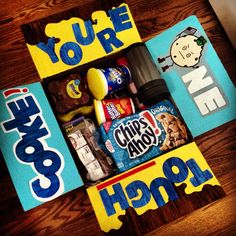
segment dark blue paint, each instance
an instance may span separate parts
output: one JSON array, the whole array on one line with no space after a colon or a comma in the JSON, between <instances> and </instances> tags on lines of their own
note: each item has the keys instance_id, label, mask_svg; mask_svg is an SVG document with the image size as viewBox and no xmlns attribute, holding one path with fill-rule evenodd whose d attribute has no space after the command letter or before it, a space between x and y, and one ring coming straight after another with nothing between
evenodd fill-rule
<instances>
[{"instance_id":1,"label":"dark blue paint","mask_svg":"<svg viewBox=\"0 0 236 236\"><path fill-rule=\"evenodd\" d=\"M186 162L187 165L190 169L194 176L191 178L190 179L191 182L194 187L196 187L209 180L212 178L213 178L213 176L209 170L206 170L202 171L194 159L191 159Z\"/></svg>"},{"instance_id":2,"label":"dark blue paint","mask_svg":"<svg viewBox=\"0 0 236 236\"><path fill-rule=\"evenodd\" d=\"M41 42L36 45L36 46L42 50L47 53L50 58L53 64L54 63L55 63L59 61L59 59L56 54L55 51L55 46L56 40L55 42L55 37L52 37L51 39L50 37L47 44L45 44Z\"/></svg>"},{"instance_id":3,"label":"dark blue paint","mask_svg":"<svg viewBox=\"0 0 236 236\"><path fill-rule=\"evenodd\" d=\"M84 37L82 34L80 24L76 23L71 25L73 26L72 27L76 41L80 44L83 45L88 45L92 43L94 41L95 37L93 26L91 21L87 20L89 21L85 21L85 26L87 37Z\"/></svg>"},{"instance_id":4,"label":"dark blue paint","mask_svg":"<svg viewBox=\"0 0 236 236\"><path fill-rule=\"evenodd\" d=\"M83 55L81 48L77 43L73 42L68 42L64 44L63 44L60 50L60 56L63 62L68 65L74 65L78 64L81 60ZM70 57L68 54L69 51L73 51L74 54L73 57Z\"/></svg>"},{"instance_id":5,"label":"dark blue paint","mask_svg":"<svg viewBox=\"0 0 236 236\"><path fill-rule=\"evenodd\" d=\"M130 21L128 21L129 19L129 15L128 15L126 6L123 6L118 8L110 10L109 9L109 14L114 26L115 31L118 32L132 28L132 25Z\"/></svg>"},{"instance_id":6,"label":"dark blue paint","mask_svg":"<svg viewBox=\"0 0 236 236\"><path fill-rule=\"evenodd\" d=\"M171 182L176 183L180 183L184 181L187 178L188 174L188 169L184 161L179 158L175 157L169 158L171 159L166 160L163 166L163 171L165 175ZM177 174L173 173L172 168L174 166L176 166L179 170L179 172Z\"/></svg>"},{"instance_id":7,"label":"dark blue paint","mask_svg":"<svg viewBox=\"0 0 236 236\"><path fill-rule=\"evenodd\" d=\"M16 128L18 129L20 128L31 121L30 116L40 113L40 111L35 103L33 98L31 97L33 96L26 96L25 99L27 103L25 103L24 99L17 100L16 102L11 102L7 103L7 105L11 112L14 117L14 118L10 120L3 123L4 128L8 131Z\"/></svg>"},{"instance_id":8,"label":"dark blue paint","mask_svg":"<svg viewBox=\"0 0 236 236\"><path fill-rule=\"evenodd\" d=\"M20 134L24 134L20 138L15 144L15 152L20 161L27 163L33 163L35 169L40 175L46 177L50 182L50 186L46 189L41 187L39 179L36 179L32 184L32 188L34 192L38 197L42 198L46 198L51 197L57 192L60 187L60 182L56 172L60 169L61 165L61 160L58 154L51 150L47 150L47 146L42 143L40 139L48 135L49 133L47 129L44 126L42 118L40 114L40 110L37 105L33 97L29 95L22 99L22 98L12 102L6 103L11 112L13 116L13 118L3 123L3 127L8 131L15 129L17 129ZM51 164L49 166L45 166L44 163L45 160L51 160ZM31 117L34 116L34 119Z\"/></svg>"},{"instance_id":9,"label":"dark blue paint","mask_svg":"<svg viewBox=\"0 0 236 236\"><path fill-rule=\"evenodd\" d=\"M152 181L150 186L150 190L158 206L159 207L163 206L166 204L163 198L161 193L160 192L159 187L164 187L165 190L169 197L170 198L168 199L173 201L179 198L172 184L168 179L160 177L161 178L157 178Z\"/></svg>"},{"instance_id":10,"label":"dark blue paint","mask_svg":"<svg viewBox=\"0 0 236 236\"><path fill-rule=\"evenodd\" d=\"M135 198L139 196L139 194L138 190L142 191L141 192L141 195L139 199L133 200L131 202L134 208L139 208L144 206L150 201L151 197L151 193L148 187L144 182L138 180L131 183L126 187L126 191L129 198L130 199Z\"/></svg>"},{"instance_id":11,"label":"dark blue paint","mask_svg":"<svg viewBox=\"0 0 236 236\"><path fill-rule=\"evenodd\" d=\"M116 34L114 30L110 28L107 28L97 33L97 36L106 53L109 53L113 51L112 45L117 48L123 46L123 42L116 37Z\"/></svg>"},{"instance_id":12,"label":"dark blue paint","mask_svg":"<svg viewBox=\"0 0 236 236\"><path fill-rule=\"evenodd\" d=\"M47 175L47 177L50 181L51 184L50 185L47 189L45 189L41 187L39 179L36 179L36 180L32 182L32 188L35 193L38 197L44 198L48 198L54 195L58 190L60 186L60 183L58 177L54 174L50 174L52 175Z\"/></svg>"},{"instance_id":13,"label":"dark blue paint","mask_svg":"<svg viewBox=\"0 0 236 236\"><path fill-rule=\"evenodd\" d=\"M110 195L107 190L108 189L103 189L99 192L106 210L108 216L110 216L116 213L114 206L115 203L119 203L120 207L124 210L128 208L129 206L128 202L125 195L121 185L122 184L118 183L112 186L112 187L114 191L114 194Z\"/></svg>"}]
</instances>

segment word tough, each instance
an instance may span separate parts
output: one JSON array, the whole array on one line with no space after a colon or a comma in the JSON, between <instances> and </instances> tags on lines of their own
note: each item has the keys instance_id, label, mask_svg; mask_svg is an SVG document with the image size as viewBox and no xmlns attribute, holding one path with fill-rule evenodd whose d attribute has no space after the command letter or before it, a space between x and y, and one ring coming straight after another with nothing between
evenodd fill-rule
<instances>
[{"instance_id":1,"label":"word tough","mask_svg":"<svg viewBox=\"0 0 236 236\"><path fill-rule=\"evenodd\" d=\"M113 23L114 29L108 27L100 31L95 34L94 28L93 27L93 23L89 20L85 21L84 25L86 32L86 36L82 35L81 25L78 22L71 25L76 42L65 42L61 47L59 51L60 57L63 62L68 65L77 65L81 60L83 56L83 51L81 46L86 46L91 45L94 41L96 36L99 41L106 54L113 52L113 47L119 48L125 44L117 37L117 33L128 29L132 28L132 26L127 10L126 6L120 6L120 7L113 9L108 12L111 22ZM47 45L41 42L37 44L37 47L47 53L53 63L57 63L59 60L59 55L57 55L55 51L55 47L56 39L53 37L49 38Z\"/></svg>"},{"instance_id":2,"label":"word tough","mask_svg":"<svg viewBox=\"0 0 236 236\"><path fill-rule=\"evenodd\" d=\"M122 185L122 181L118 183L112 184L113 193L107 191L107 187L99 191L100 196L107 214L109 216L116 214L116 210L114 205L119 206L123 211L129 207L137 208L141 208L146 206L150 201L153 197L158 207L164 206L167 202L166 201L171 200L173 201L179 198L179 197L174 187L174 183L182 183L183 181L188 180L192 186L196 187L213 178L213 176L209 170L202 170L197 163L193 158L190 159L185 162L181 158L177 157L171 157L165 161L162 167L165 177L152 176L155 177L151 180L150 185L141 180L135 180L125 186ZM165 200L159 188L164 188L164 189L168 196L167 200ZM179 169L177 174L176 171L173 171L173 167Z\"/></svg>"},{"instance_id":3,"label":"word tough","mask_svg":"<svg viewBox=\"0 0 236 236\"><path fill-rule=\"evenodd\" d=\"M64 192L64 186L63 181L60 175L61 172L64 167L64 160L61 154L58 150L48 147L46 142L46 138L50 137L50 133L42 115L37 101L31 93L23 97L19 97L11 101L6 104L10 114L11 114L11 118L1 124L4 132L6 133L14 131L14 130L18 132L19 138L13 146L15 156L19 162L25 165L30 165L36 174L38 175L29 181L30 190L34 198L40 201L45 202L56 197Z\"/></svg>"}]
</instances>

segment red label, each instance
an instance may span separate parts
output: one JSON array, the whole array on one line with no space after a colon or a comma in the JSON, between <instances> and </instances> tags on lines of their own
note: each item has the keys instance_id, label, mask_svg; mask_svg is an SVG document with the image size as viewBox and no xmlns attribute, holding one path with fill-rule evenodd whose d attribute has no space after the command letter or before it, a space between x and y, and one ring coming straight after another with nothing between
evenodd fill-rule
<instances>
[{"instance_id":1,"label":"red label","mask_svg":"<svg viewBox=\"0 0 236 236\"><path fill-rule=\"evenodd\" d=\"M132 100L129 98L124 98L120 99L104 100L103 99L102 104L106 121L110 121L128 116L129 115L133 114L132 104Z\"/></svg>"}]
</instances>

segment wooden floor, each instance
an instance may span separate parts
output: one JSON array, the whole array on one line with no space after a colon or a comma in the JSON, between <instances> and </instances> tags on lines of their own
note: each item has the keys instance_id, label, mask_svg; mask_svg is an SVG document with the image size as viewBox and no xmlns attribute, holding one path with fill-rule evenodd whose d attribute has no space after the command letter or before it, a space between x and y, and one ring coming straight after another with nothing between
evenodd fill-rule
<instances>
[{"instance_id":1,"label":"wooden floor","mask_svg":"<svg viewBox=\"0 0 236 236\"><path fill-rule=\"evenodd\" d=\"M47 203L24 214L18 199L2 156L0 156L0 235L88 235L102 235L90 202L84 188L77 189L51 202ZM236 160L236 122L234 121L217 128L199 137L195 140L210 166L226 192L227 196L215 202L161 227L148 235L236 235ZM26 46L20 29L20 25L56 13L75 7L95 0L20 0L8 1L0 0L0 89L32 82L40 80ZM124 2L128 3L142 39L145 41L190 15L197 15L207 34L234 83L236 82L236 53L207 0L127 0Z\"/></svg>"}]
</instances>

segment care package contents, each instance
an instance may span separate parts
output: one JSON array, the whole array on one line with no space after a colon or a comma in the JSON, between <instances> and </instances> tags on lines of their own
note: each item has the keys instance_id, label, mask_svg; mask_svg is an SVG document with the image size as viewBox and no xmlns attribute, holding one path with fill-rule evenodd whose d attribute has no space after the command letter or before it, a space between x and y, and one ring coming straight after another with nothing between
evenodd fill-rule
<instances>
[{"instance_id":1,"label":"care package contents","mask_svg":"<svg viewBox=\"0 0 236 236\"><path fill-rule=\"evenodd\" d=\"M77 164L82 170L82 174L87 184L96 183L116 172L116 166L113 160L110 156L100 135L100 131L96 128L104 122L122 118L131 115L135 113L135 106L132 100L126 92L127 88L131 81L131 75L126 60L122 59L122 64L115 61L111 61L112 66L108 67L104 66L103 69L96 69L92 67L89 69L84 69L76 73L72 73L68 76L59 75L60 77L51 78L45 86L51 98L52 104L57 117L66 133L66 137L74 149L74 157L78 159Z\"/></svg>"},{"instance_id":2,"label":"care package contents","mask_svg":"<svg viewBox=\"0 0 236 236\"><path fill-rule=\"evenodd\" d=\"M64 79L53 81L49 83L48 89L55 102L55 108L59 115L59 119L62 121L72 120L63 125L67 136L73 147L80 161L86 170L86 180L89 182L97 182L113 174L122 172L153 158L158 156L163 153L187 143L188 139L187 129L183 123L181 118L171 100L169 92L165 83L151 58L146 46L142 43L138 43L131 46L126 49L123 54L127 55L111 61L111 67L101 65L83 71L83 78L77 74L73 74ZM91 104L92 99L93 103L91 110L95 113L84 112ZM80 115L89 115L89 119L80 117ZM96 126L100 128L96 131Z\"/></svg>"},{"instance_id":3,"label":"care package contents","mask_svg":"<svg viewBox=\"0 0 236 236\"><path fill-rule=\"evenodd\" d=\"M230 120L235 117L235 91L228 76L200 24L195 17L190 17L184 21L146 42L142 42L127 4L117 1L106 6L106 13L102 8L102 3L95 6L88 4L89 12L82 8L84 19L76 17L82 12L79 8L72 9L60 14L26 24L21 26L31 55L42 80L43 89L40 83L31 84L0 92L1 113L0 138L4 156L18 193L26 210L30 209L76 188L85 185L102 231L106 234L147 234L145 227L127 227L127 222L135 222L147 226L148 219L155 214L156 220L148 226L153 229L174 218L166 216L163 222L163 216L182 215L213 201L224 195L220 186L195 143L191 143L193 133L195 137ZM173 48L182 50L181 41L197 49L198 55L189 58L184 49L185 60L179 63L182 57L178 56ZM200 203L196 194L204 198ZM114 7L108 11L109 5ZM184 117L187 127L180 114ZM165 188L164 194L160 187ZM91 9L97 10L91 14ZM177 209L172 209L174 203ZM185 187L179 186L184 183Z\"/></svg>"},{"instance_id":4,"label":"care package contents","mask_svg":"<svg viewBox=\"0 0 236 236\"><path fill-rule=\"evenodd\" d=\"M94 100L94 104L95 112L97 120L98 125L100 125L104 122L122 118L135 113L135 108L133 102L131 98L122 98L118 99L113 99L98 101L100 100Z\"/></svg>"},{"instance_id":5,"label":"care package contents","mask_svg":"<svg viewBox=\"0 0 236 236\"><path fill-rule=\"evenodd\" d=\"M53 106L57 114L58 119L64 122L70 121L74 116L78 114L83 115L90 114L93 110L93 100L91 94L88 89L85 79L78 74L70 74L69 76L61 79L55 80L50 81L47 88L51 97L53 98Z\"/></svg>"},{"instance_id":6,"label":"care package contents","mask_svg":"<svg viewBox=\"0 0 236 236\"><path fill-rule=\"evenodd\" d=\"M88 85L91 92L96 99L100 100L104 99L105 96L126 87L131 81L131 75L129 70L127 66L123 65L112 68L108 68L100 69L90 68L88 71L87 75Z\"/></svg>"},{"instance_id":7,"label":"care package contents","mask_svg":"<svg viewBox=\"0 0 236 236\"><path fill-rule=\"evenodd\" d=\"M187 130L185 126L181 121L179 116L175 108L171 102L167 100L165 100L152 106L148 109L122 119L107 122L100 126L100 130L104 141L107 148L111 154L118 168L119 173L125 171L141 163L157 156L164 152L181 145L187 143L188 139Z\"/></svg>"},{"instance_id":8,"label":"care package contents","mask_svg":"<svg viewBox=\"0 0 236 236\"><path fill-rule=\"evenodd\" d=\"M67 123L63 125L67 136L76 152L79 159L85 168L87 172L86 179L90 182L94 182L102 179L110 175L114 172L113 162L109 156L104 152L99 143L99 134L96 129L94 122L90 119L85 119L83 117Z\"/></svg>"},{"instance_id":9,"label":"care package contents","mask_svg":"<svg viewBox=\"0 0 236 236\"><path fill-rule=\"evenodd\" d=\"M136 94L139 102L145 105L152 105L159 101L163 100L163 99L168 97L170 94L165 82L162 78L153 61L150 54L147 49L144 43L137 43L128 47L126 51L126 55L130 70L132 75L132 79L134 83L133 87L129 87L131 91ZM134 91L134 84L137 90L138 91Z\"/></svg>"}]
</instances>

